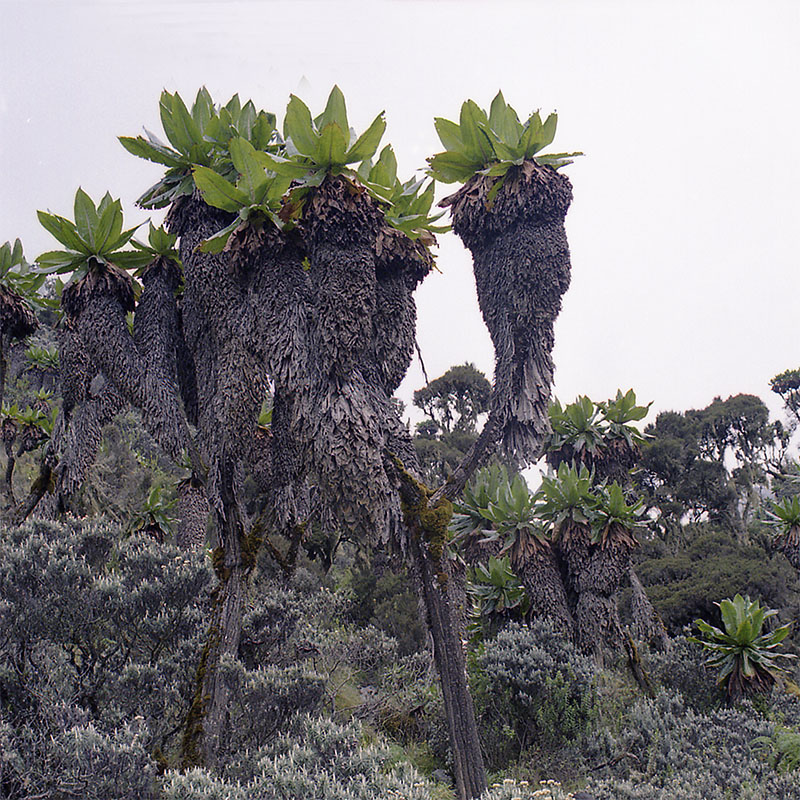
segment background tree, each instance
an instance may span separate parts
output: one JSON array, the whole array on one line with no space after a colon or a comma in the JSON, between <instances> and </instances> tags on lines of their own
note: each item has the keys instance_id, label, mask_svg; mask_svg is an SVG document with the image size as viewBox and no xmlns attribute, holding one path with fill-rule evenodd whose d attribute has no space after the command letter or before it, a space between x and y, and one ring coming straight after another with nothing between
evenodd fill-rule
<instances>
[{"instance_id":1,"label":"background tree","mask_svg":"<svg viewBox=\"0 0 800 800\"><path fill-rule=\"evenodd\" d=\"M478 437L477 425L479 416L487 411L492 386L482 373L472 364L464 364L451 368L441 376L414 393L413 403L429 418L417 424L414 444L425 479L429 484L442 483L463 459Z\"/></svg>"},{"instance_id":2,"label":"background tree","mask_svg":"<svg viewBox=\"0 0 800 800\"><path fill-rule=\"evenodd\" d=\"M637 478L651 507L660 509L663 521L676 532L683 521L709 520L723 525L744 542L747 537L747 526L760 504L760 497L768 488L770 475L782 474L787 440L781 423L769 423L767 406L756 396L739 394L722 401L718 397L706 409L662 413L646 431L652 439L644 448L640 473Z\"/></svg>"}]
</instances>

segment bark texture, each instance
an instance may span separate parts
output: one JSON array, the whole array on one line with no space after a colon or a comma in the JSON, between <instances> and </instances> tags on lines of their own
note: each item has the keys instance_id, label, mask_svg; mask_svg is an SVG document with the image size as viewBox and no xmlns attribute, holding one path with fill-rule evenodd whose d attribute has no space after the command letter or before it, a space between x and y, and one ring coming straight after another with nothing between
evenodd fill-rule
<instances>
[{"instance_id":1,"label":"bark texture","mask_svg":"<svg viewBox=\"0 0 800 800\"><path fill-rule=\"evenodd\" d=\"M492 205L488 199L494 180L477 175L443 203L451 206L454 229L471 252L480 308L495 347L496 362L491 409L500 418L502 447L508 459L518 464L529 463L538 457L543 440L549 431L548 410L553 374L551 353L554 341L553 326L561 307L561 297L570 283L570 261L564 219L572 198L571 184L567 178L553 169L527 161L514 175L510 173Z\"/></svg>"}]
</instances>

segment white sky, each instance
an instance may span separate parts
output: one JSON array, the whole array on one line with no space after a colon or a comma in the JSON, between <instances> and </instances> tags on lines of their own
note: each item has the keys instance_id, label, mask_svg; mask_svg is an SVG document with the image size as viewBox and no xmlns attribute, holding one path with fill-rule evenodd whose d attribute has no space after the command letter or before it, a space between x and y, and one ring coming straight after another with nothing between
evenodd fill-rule
<instances>
[{"instance_id":1,"label":"white sky","mask_svg":"<svg viewBox=\"0 0 800 800\"><path fill-rule=\"evenodd\" d=\"M157 97L164 87L190 100L203 83L219 103L236 93L281 116L292 91L319 112L333 83L341 85L354 126L360 129L385 108L388 134L406 176L425 166L425 157L441 150L432 124L433 116L455 117L467 96L486 108L499 87L521 116L536 108L560 113L556 150L584 150L587 156L566 169L576 197L567 219L574 275L556 331L556 392L563 401L585 392L598 401L630 387L657 409L703 407L716 395L754 392L777 408L768 378L800 363L798 304L800 297L800 164L798 86L800 75L800 2L562 0L558 2L294 1L252 2L0 0L0 242L20 236L29 259L55 245L36 220L37 208L70 216L74 193L79 184L97 200L107 189L122 199L128 222L146 217L132 203L158 176L161 168L130 156L116 141L116 135L138 135L143 125L160 134ZM452 233L441 239L439 267L418 292L420 344L431 379L458 362L472 361L491 374L493 351L477 310L468 255ZM423 381L415 365L400 392L406 402Z\"/></svg>"}]
</instances>

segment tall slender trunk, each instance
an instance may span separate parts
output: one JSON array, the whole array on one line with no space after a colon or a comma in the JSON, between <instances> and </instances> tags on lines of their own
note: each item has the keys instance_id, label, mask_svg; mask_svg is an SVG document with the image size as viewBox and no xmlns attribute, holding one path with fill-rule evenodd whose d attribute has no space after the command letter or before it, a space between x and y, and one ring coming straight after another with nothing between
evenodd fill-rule
<instances>
[{"instance_id":1,"label":"tall slender trunk","mask_svg":"<svg viewBox=\"0 0 800 800\"><path fill-rule=\"evenodd\" d=\"M460 800L478 797L486 790L487 784L473 701L468 687L464 647L451 593L453 589L451 570L448 565L446 551L447 530L452 514L452 505L446 498L430 509L429 502L432 493L407 472L399 460L395 460L408 535L409 562L411 573L424 604L427 624L433 640L434 658L439 676L449 735L457 793Z\"/></svg>"}]
</instances>

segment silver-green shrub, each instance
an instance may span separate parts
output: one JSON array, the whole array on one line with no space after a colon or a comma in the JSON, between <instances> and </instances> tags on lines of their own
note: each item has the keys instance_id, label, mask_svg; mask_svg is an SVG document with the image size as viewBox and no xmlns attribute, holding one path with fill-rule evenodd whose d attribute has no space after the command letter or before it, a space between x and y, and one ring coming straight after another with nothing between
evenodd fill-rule
<instances>
[{"instance_id":1,"label":"silver-green shrub","mask_svg":"<svg viewBox=\"0 0 800 800\"><path fill-rule=\"evenodd\" d=\"M364 744L361 726L353 722L342 725L330 719L307 716L297 717L291 728L245 761L252 772L247 776L243 764L235 765L229 770L227 779L216 778L203 770L194 770L185 774L168 772L161 781L161 797L167 800L235 800L247 798L262 800L295 800L299 798L313 798L317 800L372 800L379 798L402 800L431 800L436 787L405 762L393 764L391 749L380 743Z\"/></svg>"},{"instance_id":2,"label":"silver-green shrub","mask_svg":"<svg viewBox=\"0 0 800 800\"><path fill-rule=\"evenodd\" d=\"M478 670L475 679L479 715L484 722L504 725L518 742L535 743L554 746L577 741L594 728L599 716L599 703L595 685L595 668L592 661L574 648L571 643L554 631L548 620L534 620L529 626L510 624L493 639L485 644L477 659Z\"/></svg>"},{"instance_id":3,"label":"silver-green shrub","mask_svg":"<svg viewBox=\"0 0 800 800\"><path fill-rule=\"evenodd\" d=\"M680 694L663 690L653 699L642 699L629 710L620 734L595 737L588 745L590 760L599 766L606 765L590 783L588 790L600 800L800 800L800 784L775 773L765 759L759 758L753 746L756 737L770 736L775 727L746 704L739 709L722 709L705 714L694 711Z\"/></svg>"}]
</instances>

